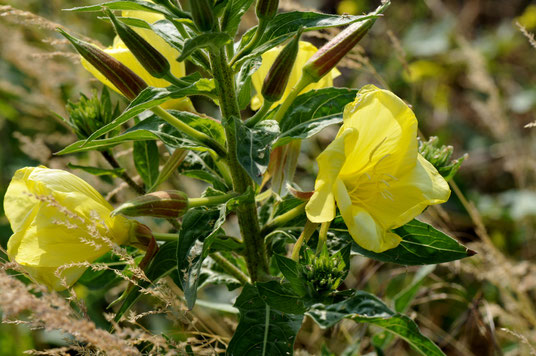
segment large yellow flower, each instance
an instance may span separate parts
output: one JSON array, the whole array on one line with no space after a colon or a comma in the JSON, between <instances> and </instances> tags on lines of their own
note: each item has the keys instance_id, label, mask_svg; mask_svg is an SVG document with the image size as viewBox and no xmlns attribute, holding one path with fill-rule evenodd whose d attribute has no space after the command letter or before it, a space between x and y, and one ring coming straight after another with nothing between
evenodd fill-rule
<instances>
[{"instance_id":1,"label":"large yellow flower","mask_svg":"<svg viewBox=\"0 0 536 356\"><path fill-rule=\"evenodd\" d=\"M252 99L251 104L251 108L255 110L259 109L262 105L264 101L261 92L263 83L272 65L283 47L276 47L262 54L262 63L258 70L251 77L253 85L257 93ZM279 102L274 103L272 107L279 105L283 101L300 79L302 74L302 68L318 49L313 45L308 42L300 41L298 54L290 75L288 83L282 98ZM316 83L308 85L302 92L334 86L333 85L333 79L340 75L340 72L335 68Z\"/></svg>"},{"instance_id":2,"label":"large yellow flower","mask_svg":"<svg viewBox=\"0 0 536 356\"><path fill-rule=\"evenodd\" d=\"M442 203L449 199L450 191L447 183L439 174L435 168L418 153L417 140L417 121L413 112L402 100L390 92L368 84L360 90L354 102L347 105L343 114L344 121L335 140L317 157L319 171L315 185L315 192L306 207L307 216L311 222L320 223L331 221L335 216L337 205L350 233L356 242L364 248L376 252L380 252L396 247L402 239L390 229L404 225L418 215L429 205Z\"/></svg>"},{"instance_id":3,"label":"large yellow flower","mask_svg":"<svg viewBox=\"0 0 536 356\"><path fill-rule=\"evenodd\" d=\"M168 81L151 76L145 69L121 40L120 38L116 36L111 47L104 49L106 53L113 57L126 66L143 79L149 86L156 87L166 87L170 85ZM180 54L176 49L172 47L163 39L151 30L133 27L133 29L156 49L170 62L171 73L178 78L185 76L186 72L184 63L176 60ZM143 11L123 11L122 16L140 19L152 24L160 20L164 19L164 15ZM120 91L103 75L93 66L83 58L81 58L82 65L94 76L104 84L120 94ZM192 111L193 107L188 98L170 100L160 106L166 108Z\"/></svg>"},{"instance_id":4,"label":"large yellow flower","mask_svg":"<svg viewBox=\"0 0 536 356\"><path fill-rule=\"evenodd\" d=\"M4 200L4 210L14 232L8 242L8 257L23 266L34 279L57 290L65 289L65 284L60 279L64 278L67 285L71 285L84 273L85 267L70 267L61 271L61 278L56 275L58 268L72 263L91 262L109 251L111 243L121 244L128 241L132 223L121 216L110 217L112 206L93 188L83 180L65 171L40 167L28 167L17 170L8 188Z\"/></svg>"}]
</instances>

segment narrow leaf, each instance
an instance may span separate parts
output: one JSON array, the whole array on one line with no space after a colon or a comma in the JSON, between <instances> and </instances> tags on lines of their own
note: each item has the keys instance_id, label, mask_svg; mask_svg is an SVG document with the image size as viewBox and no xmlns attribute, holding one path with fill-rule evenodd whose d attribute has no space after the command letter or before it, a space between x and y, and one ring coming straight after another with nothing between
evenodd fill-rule
<instances>
[{"instance_id":1,"label":"narrow leaf","mask_svg":"<svg viewBox=\"0 0 536 356\"><path fill-rule=\"evenodd\" d=\"M184 42L183 50L181 54L177 60L181 62L191 55L196 50L210 47L213 48L218 49L226 44L231 42L232 38L226 33L220 32L212 32L208 33L204 33L189 39Z\"/></svg>"},{"instance_id":2,"label":"narrow leaf","mask_svg":"<svg viewBox=\"0 0 536 356\"><path fill-rule=\"evenodd\" d=\"M155 141L135 141L133 147L133 158L135 166L146 187L152 187L158 178L159 170L159 157L158 148Z\"/></svg>"},{"instance_id":3,"label":"narrow leaf","mask_svg":"<svg viewBox=\"0 0 536 356\"><path fill-rule=\"evenodd\" d=\"M200 78L199 72L186 77L181 80L192 83L184 87L172 86L165 88L161 88L149 87L143 90L130 104L121 115L120 115L111 122L93 133L87 140L88 143L97 138L115 129L133 117L145 111L163 103L170 99L175 99L185 97L191 95L207 95L211 96L215 90L213 82L205 78Z\"/></svg>"},{"instance_id":4,"label":"narrow leaf","mask_svg":"<svg viewBox=\"0 0 536 356\"><path fill-rule=\"evenodd\" d=\"M355 22L365 20L373 17L377 17L377 15L352 16L348 15L339 16L312 12L300 12L296 11L279 14L270 22L259 41L260 45L253 50L250 54L243 57L236 65L240 65L245 61L258 56L282 43L292 36L302 27L304 32L312 31L334 27L345 26ZM252 39L257 27L250 29L243 37L239 47L242 48Z\"/></svg>"},{"instance_id":5,"label":"narrow leaf","mask_svg":"<svg viewBox=\"0 0 536 356\"><path fill-rule=\"evenodd\" d=\"M123 1L117 0L119 1L114 1L106 2L94 5L83 6L65 9L65 11L80 12L93 12L102 11L103 7L108 8L112 10L133 10L150 12L164 14L162 15L175 16L165 7L148 1L142 0L133 0Z\"/></svg>"},{"instance_id":6,"label":"narrow leaf","mask_svg":"<svg viewBox=\"0 0 536 356\"><path fill-rule=\"evenodd\" d=\"M234 37L237 31L242 17L246 11L250 8L254 1L255 0L233 0L231 8L229 11L229 17L223 25L223 31L227 32L230 36Z\"/></svg>"},{"instance_id":7,"label":"narrow leaf","mask_svg":"<svg viewBox=\"0 0 536 356\"><path fill-rule=\"evenodd\" d=\"M220 212L216 209L207 210L203 208L190 209L183 218L176 254L177 258L177 266L180 286L184 293L188 308L192 309L195 303L201 272L202 263L207 256L215 235L225 220L221 218Z\"/></svg>"},{"instance_id":8,"label":"narrow leaf","mask_svg":"<svg viewBox=\"0 0 536 356\"><path fill-rule=\"evenodd\" d=\"M187 148L202 151L207 151L206 147L194 141L177 130L177 129L155 115L152 115L121 134L110 138L94 140L88 143L84 140L77 141L55 154L60 155L112 147L122 143L130 141L159 140L170 147L177 148ZM223 129L220 123L210 119L198 116L193 113L170 110L171 114L191 126L207 134L222 144L225 144Z\"/></svg>"}]
</instances>

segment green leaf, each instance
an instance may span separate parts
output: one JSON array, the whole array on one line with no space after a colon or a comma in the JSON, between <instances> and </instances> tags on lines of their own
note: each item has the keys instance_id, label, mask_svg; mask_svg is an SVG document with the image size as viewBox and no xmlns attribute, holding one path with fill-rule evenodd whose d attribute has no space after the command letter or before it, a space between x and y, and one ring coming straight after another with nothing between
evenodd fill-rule
<instances>
[{"instance_id":1,"label":"green leaf","mask_svg":"<svg viewBox=\"0 0 536 356\"><path fill-rule=\"evenodd\" d=\"M377 17L377 15L352 16L348 15L339 16L312 12L289 12L279 14L269 23L258 43L262 43L249 54L239 60L236 65L240 65L247 60L261 55L272 48L282 43L293 35L302 27L304 32L312 31L334 27L345 26L358 21L362 21L370 18ZM256 27L250 30L243 36L240 44L240 48L245 47L247 43L251 40L256 30Z\"/></svg>"},{"instance_id":2,"label":"green leaf","mask_svg":"<svg viewBox=\"0 0 536 356\"><path fill-rule=\"evenodd\" d=\"M305 296L307 293L307 286L306 282L300 274L299 269L299 264L295 261L286 257L276 254L275 253L274 257L280 271L288 282L290 283L290 287L301 297Z\"/></svg>"},{"instance_id":3,"label":"green leaf","mask_svg":"<svg viewBox=\"0 0 536 356\"><path fill-rule=\"evenodd\" d=\"M459 243L453 238L437 230L434 227L415 219L405 225L394 230L403 240L396 248L385 251L381 253L377 253L364 249L355 243L351 246L353 251L370 258L384 262L390 262L405 265L419 265L436 264L453 261L474 255L474 252ZM331 226L335 235L346 240L350 240L351 238L341 218L336 218Z\"/></svg>"},{"instance_id":4,"label":"green leaf","mask_svg":"<svg viewBox=\"0 0 536 356\"><path fill-rule=\"evenodd\" d=\"M244 109L250 104L251 98L251 94L252 82L251 77L255 71L259 68L262 62L260 57L248 61L242 66L237 76L236 81L236 87L238 90L238 98L240 109Z\"/></svg>"},{"instance_id":5,"label":"green leaf","mask_svg":"<svg viewBox=\"0 0 536 356\"><path fill-rule=\"evenodd\" d=\"M177 268L176 254L178 242L176 241L171 241L160 246L157 253L145 271L145 274L152 283L156 282L160 278L168 275ZM123 302L116 314L114 319L117 323L124 314L125 314L141 295L139 287L133 285L132 289L128 289L122 297ZM139 286L146 288L151 284L145 281L141 281Z\"/></svg>"},{"instance_id":6,"label":"green leaf","mask_svg":"<svg viewBox=\"0 0 536 356\"><path fill-rule=\"evenodd\" d=\"M274 309L285 313L294 314L305 314L306 308L301 297L295 293L289 284L282 284L276 281L270 281L268 282L261 283L259 282L255 284L263 301Z\"/></svg>"},{"instance_id":7,"label":"green leaf","mask_svg":"<svg viewBox=\"0 0 536 356\"><path fill-rule=\"evenodd\" d=\"M160 20L152 24L148 25L155 33L161 37L171 46L176 49L181 53L183 52L185 41L184 36L181 35L175 26L171 21L167 20ZM210 72L211 69L209 64L205 57L199 52L194 52L188 59L193 63L197 65ZM196 33L192 32L188 26L184 26L184 29L190 38L196 36Z\"/></svg>"},{"instance_id":8,"label":"green leaf","mask_svg":"<svg viewBox=\"0 0 536 356\"><path fill-rule=\"evenodd\" d=\"M97 138L115 129L133 117L145 111L163 103L170 99L175 99L185 97L191 95L204 95L213 96L215 88L213 81L205 78L200 78L199 72L180 79L191 84L184 87L172 86L165 88L146 87L130 104L123 113L114 119L113 121L94 132L87 140L88 143Z\"/></svg>"},{"instance_id":9,"label":"green leaf","mask_svg":"<svg viewBox=\"0 0 536 356\"><path fill-rule=\"evenodd\" d=\"M221 218L221 213L216 209L209 210L202 208L190 209L184 216L176 252L177 260L177 266L180 286L184 293L188 308L192 309L195 304L201 269L204 260L208 255L211 243L214 241L214 236L225 220Z\"/></svg>"},{"instance_id":10,"label":"green leaf","mask_svg":"<svg viewBox=\"0 0 536 356\"><path fill-rule=\"evenodd\" d=\"M155 141L135 141L133 147L133 158L136 169L145 184L146 187L152 187L159 175L159 154L157 145Z\"/></svg>"},{"instance_id":11,"label":"green leaf","mask_svg":"<svg viewBox=\"0 0 536 356\"><path fill-rule=\"evenodd\" d=\"M280 123L281 132L275 146L285 145L295 139L304 139L313 136L329 125L337 124L342 122L344 107L355 99L358 90L354 89L340 88L332 88L334 87L310 91L298 96L290 107Z\"/></svg>"},{"instance_id":12,"label":"green leaf","mask_svg":"<svg viewBox=\"0 0 536 356\"><path fill-rule=\"evenodd\" d=\"M187 137L177 130L177 129L155 115L152 115L121 134L110 138L94 140L86 144L85 140L77 141L55 154L61 155L112 147L125 142L132 141L159 140L169 147L193 149L200 151L207 151L206 147L193 141L190 137ZM169 113L191 126L205 133L224 145L225 140L222 126L214 120L198 116L188 112L169 110Z\"/></svg>"},{"instance_id":13,"label":"green leaf","mask_svg":"<svg viewBox=\"0 0 536 356\"><path fill-rule=\"evenodd\" d=\"M222 24L223 31L227 32L230 36L234 37L238 30L241 19L245 12L250 8L254 1L255 0L233 0L232 2L231 9L227 10L229 14L226 22Z\"/></svg>"},{"instance_id":14,"label":"green leaf","mask_svg":"<svg viewBox=\"0 0 536 356\"><path fill-rule=\"evenodd\" d=\"M379 299L373 295L363 291L354 291L351 296L331 305L317 304L313 305L307 313L317 324L323 328L331 327L341 320L345 318L353 320L357 322L364 322L378 326L406 340L412 347L423 355L428 356L441 356L445 354L428 338L422 335L418 327L413 320L406 316L392 311Z\"/></svg>"},{"instance_id":15,"label":"green leaf","mask_svg":"<svg viewBox=\"0 0 536 356\"><path fill-rule=\"evenodd\" d=\"M264 303L255 287L248 284L243 287L242 292L235 302L234 307L238 308L240 312L240 317L238 326L228 346L227 355L231 356L254 355L289 355L293 354L293 346L296 335L300 328L303 320L303 315L287 314L274 310Z\"/></svg>"},{"instance_id":16,"label":"green leaf","mask_svg":"<svg viewBox=\"0 0 536 356\"><path fill-rule=\"evenodd\" d=\"M114 177L119 177L125 172L125 168L106 169L97 167L87 166L77 165L70 163L69 162L67 166L71 169L79 169L96 176L104 176L108 175Z\"/></svg>"},{"instance_id":17,"label":"green leaf","mask_svg":"<svg viewBox=\"0 0 536 356\"><path fill-rule=\"evenodd\" d=\"M224 180L220 177L216 176L212 173L204 170L187 170L182 172L182 175L201 180L213 185L215 189L223 191L227 190L228 188Z\"/></svg>"},{"instance_id":18,"label":"green leaf","mask_svg":"<svg viewBox=\"0 0 536 356\"><path fill-rule=\"evenodd\" d=\"M159 5L143 0L129 0L127 1L114 1L106 2L94 5L75 7L76 8L65 9L65 11L80 12L91 12L102 11L104 6L112 10L132 10L145 11L149 12L158 13L169 16L174 16L166 7Z\"/></svg>"},{"instance_id":19,"label":"green leaf","mask_svg":"<svg viewBox=\"0 0 536 356\"><path fill-rule=\"evenodd\" d=\"M253 128L249 128L241 121L237 119L235 123L237 139L237 149L238 161L248 174L256 183L260 185L262 181L262 176L267 169L270 158L271 146L275 139L279 133L279 127L276 121L270 120L266 120L261 122Z\"/></svg>"},{"instance_id":20,"label":"green leaf","mask_svg":"<svg viewBox=\"0 0 536 356\"><path fill-rule=\"evenodd\" d=\"M207 48L211 48L218 49L227 44L228 43L232 42L232 38L226 33L220 32L211 32L209 33L204 33L189 39L184 42L183 50L178 59L176 59L180 62L184 61L188 57L195 51L199 49Z\"/></svg>"}]
</instances>

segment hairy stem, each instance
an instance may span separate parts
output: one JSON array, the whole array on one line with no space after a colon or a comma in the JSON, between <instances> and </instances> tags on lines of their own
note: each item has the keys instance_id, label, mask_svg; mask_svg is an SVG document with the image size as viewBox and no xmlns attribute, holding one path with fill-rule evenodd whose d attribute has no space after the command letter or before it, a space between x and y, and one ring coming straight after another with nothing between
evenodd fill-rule
<instances>
[{"instance_id":1,"label":"hairy stem","mask_svg":"<svg viewBox=\"0 0 536 356\"><path fill-rule=\"evenodd\" d=\"M237 140L235 126L235 121L240 119L240 112L237 100L234 78L231 69L228 64L224 50L220 50L218 53L210 52L210 59L216 87L219 97L222 118L227 140L227 159L230 170L235 192L243 194L249 189L254 188L254 184L243 168L239 165L237 154ZM237 216L240 229L245 245L245 253L248 269L252 282L265 277L268 273L268 264L265 250L264 241L260 233L259 225L256 206L254 199L250 201L245 201L240 204L237 209Z\"/></svg>"}]
</instances>

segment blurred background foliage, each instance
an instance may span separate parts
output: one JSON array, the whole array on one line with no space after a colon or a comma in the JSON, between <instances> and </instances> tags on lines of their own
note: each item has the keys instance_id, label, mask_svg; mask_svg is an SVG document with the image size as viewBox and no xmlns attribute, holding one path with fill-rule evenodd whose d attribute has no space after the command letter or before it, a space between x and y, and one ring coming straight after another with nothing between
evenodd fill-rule
<instances>
[{"instance_id":1,"label":"blurred background foliage","mask_svg":"<svg viewBox=\"0 0 536 356\"><path fill-rule=\"evenodd\" d=\"M402 291L413 290L414 296L407 312L448 355L536 355L536 153L536 44L529 34L536 32L536 3L531 1L469 0L394 0L383 20L378 21L372 31L339 67L343 75L336 80L337 86L359 87L371 83L391 90L410 104L418 117L422 137L438 136L441 143L454 146L454 157L470 154L455 179L452 197L446 205L429 208L422 218L462 241L479 253L472 258L438 266L434 269L410 268L354 257L351 272L342 287L365 289L392 302ZM111 26L93 14L65 12L61 9L98 2L66 0L0 0L0 193L2 197L15 169L41 164L53 168L66 169L68 163L109 167L97 154L55 157L53 153L77 139L57 116L65 116L66 100L78 100L80 92L91 95L91 89L101 87L79 64L77 57L53 29L62 25L79 35L107 45L113 40ZM298 335L295 350L298 355L355 355L375 353L375 345L389 345L383 351L389 355L407 355L413 352L401 341L381 340L387 336L379 332L374 339L365 325L344 322L333 328L322 331L308 319ZM28 349L43 349L64 344L65 335L30 331L19 325L0 324L0 355L17 355ZM365 0L304 0L280 2L282 10L312 9L330 13L360 14L373 9L379 1ZM316 167L313 160L334 136L337 128L330 128L304 144L296 181L305 189L312 189ZM228 315L198 306L187 320L198 325L198 330L220 337L222 343L229 339L236 324ZM75 171L116 203L134 195L118 181L106 180ZM98 325L107 325L102 317L107 291L79 287L79 297L85 298L89 313ZM165 319L150 316L139 322L146 328L176 336ZM197 195L203 187L177 174L172 185ZM204 295L206 299L228 300L234 295L221 288L207 288ZM0 243L4 247L11 232L2 210L0 216ZM123 146L118 154L121 164L132 169L128 146ZM320 46L334 31L309 35L307 39ZM254 13L249 13L243 21L244 28L255 24ZM524 34L516 22L529 32Z\"/></svg>"}]
</instances>

